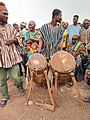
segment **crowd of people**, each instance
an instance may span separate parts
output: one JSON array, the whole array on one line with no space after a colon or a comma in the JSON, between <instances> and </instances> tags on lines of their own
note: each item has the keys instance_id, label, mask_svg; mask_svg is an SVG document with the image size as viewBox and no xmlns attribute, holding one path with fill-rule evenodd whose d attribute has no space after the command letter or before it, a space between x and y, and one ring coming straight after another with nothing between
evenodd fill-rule
<instances>
[{"instance_id":1,"label":"crowd of people","mask_svg":"<svg viewBox=\"0 0 90 120\"><path fill-rule=\"evenodd\" d=\"M63 12L58 9L54 9L52 13L52 18L51 22L46 24L42 25L42 27L38 29L34 28L36 27L36 23L33 21L28 22L28 26L27 28L27 23L23 22L21 22L19 26L16 22L12 25L8 24L7 19L8 21L8 11L5 4L2 2L0 2L0 90L2 97L1 104L0 102L0 107L4 107L7 103L8 100L10 99L8 94L7 75L8 73L13 80L14 80L14 84L15 84L20 94L20 95L24 95L25 91L22 84L21 76L24 75L22 69L22 64L25 72L25 77L26 75L26 64L30 56L35 53L39 53L43 54L46 58L48 61L52 55L56 52L60 50L68 51L68 52L74 56L77 63L76 65L75 72L74 71L75 75L77 81L82 80L85 78L88 78L88 75L90 67L89 63L90 49L90 43L89 45L90 39L90 21L89 19L85 19L82 24L78 23L79 17L78 15L74 15L73 18L73 24L69 26L68 22L62 22L62 13ZM84 61L86 65L86 62L82 58L87 59L87 64L85 70L84 68ZM81 72L83 73L80 75L83 75L82 79L80 80L81 77L78 78L78 73ZM73 84L72 80L70 79L68 83L68 85L72 86ZM90 102L90 97L87 97L83 100ZM88 84L90 85L89 81Z\"/></svg>"}]
</instances>

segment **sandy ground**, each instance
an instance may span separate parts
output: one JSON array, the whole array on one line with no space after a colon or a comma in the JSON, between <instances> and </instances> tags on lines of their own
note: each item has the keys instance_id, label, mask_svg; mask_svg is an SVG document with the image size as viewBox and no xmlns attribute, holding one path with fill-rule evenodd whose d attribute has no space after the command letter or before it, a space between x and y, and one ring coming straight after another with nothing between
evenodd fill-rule
<instances>
[{"instance_id":1,"label":"sandy ground","mask_svg":"<svg viewBox=\"0 0 90 120\"><path fill-rule=\"evenodd\" d=\"M35 105L36 104L31 104L30 106L26 106L26 104L27 94L23 95L25 96L20 96L15 86L14 85L12 80L8 80L9 91L10 99L6 106L4 108L0 108L0 120L90 120L90 103L85 103L84 101L84 108L82 111L81 109L79 100L77 96L76 91L74 87L68 88L65 86L63 87L64 91L62 93L59 89L59 98L60 106L55 108L55 110L54 112L47 110L44 109ZM43 101L48 100L49 98L48 92L45 88L39 87L36 86L34 82L33 84L33 88L31 94L30 100L35 102L36 101L39 99ZM90 88L86 83L86 81L81 81L83 82L78 82L78 85L80 89L81 93L82 96L89 95L90 95ZM25 86L25 79L23 76L23 80ZM54 95L52 92L53 96L53 100L54 99ZM0 98L1 100L1 95Z\"/></svg>"}]
</instances>

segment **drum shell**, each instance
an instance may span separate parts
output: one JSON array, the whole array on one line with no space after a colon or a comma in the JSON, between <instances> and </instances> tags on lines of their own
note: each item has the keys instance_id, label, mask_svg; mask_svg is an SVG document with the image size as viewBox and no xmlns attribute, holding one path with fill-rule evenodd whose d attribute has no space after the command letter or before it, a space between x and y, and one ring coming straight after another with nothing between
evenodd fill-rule
<instances>
[{"instance_id":1,"label":"drum shell","mask_svg":"<svg viewBox=\"0 0 90 120\"><path fill-rule=\"evenodd\" d=\"M70 53L63 51L59 51L57 52L52 56L51 57L50 63L52 70L54 74L54 79L55 77L55 72L59 73L58 74L58 80L57 78L58 82L59 87L60 86L64 85L68 82L70 77L70 73L74 71L76 64L76 62L74 58Z\"/></svg>"},{"instance_id":2,"label":"drum shell","mask_svg":"<svg viewBox=\"0 0 90 120\"><path fill-rule=\"evenodd\" d=\"M33 79L33 80L36 84L41 85L45 79L44 72L46 69L47 71L47 62L45 57L39 53L35 53L31 56L30 56L29 60L29 64L30 72L33 71L34 74Z\"/></svg>"},{"instance_id":3,"label":"drum shell","mask_svg":"<svg viewBox=\"0 0 90 120\"><path fill-rule=\"evenodd\" d=\"M58 73L57 80L58 87L66 85L66 84L69 80L70 76L69 73L60 73L56 72ZM53 69L53 73L54 79L55 81L55 71Z\"/></svg>"},{"instance_id":4,"label":"drum shell","mask_svg":"<svg viewBox=\"0 0 90 120\"><path fill-rule=\"evenodd\" d=\"M64 86L68 81L70 76L68 75L70 74L59 74L58 77L58 85L60 86Z\"/></svg>"},{"instance_id":5,"label":"drum shell","mask_svg":"<svg viewBox=\"0 0 90 120\"><path fill-rule=\"evenodd\" d=\"M34 75L33 79L36 84L38 84L38 87L39 85L40 87L45 79L44 70L47 70L47 67L41 70L35 71L34 70Z\"/></svg>"},{"instance_id":6,"label":"drum shell","mask_svg":"<svg viewBox=\"0 0 90 120\"><path fill-rule=\"evenodd\" d=\"M59 72L57 73L62 73L62 74L66 73L67 74L71 72L75 69L76 66L76 62L74 58L70 53L63 51L59 51L57 52L52 56L51 57L50 63L51 67L53 70Z\"/></svg>"},{"instance_id":7,"label":"drum shell","mask_svg":"<svg viewBox=\"0 0 90 120\"><path fill-rule=\"evenodd\" d=\"M41 86L43 82L45 79L45 78L44 74L36 74L38 75L34 74L34 79L33 79L35 83L39 86Z\"/></svg>"}]
</instances>

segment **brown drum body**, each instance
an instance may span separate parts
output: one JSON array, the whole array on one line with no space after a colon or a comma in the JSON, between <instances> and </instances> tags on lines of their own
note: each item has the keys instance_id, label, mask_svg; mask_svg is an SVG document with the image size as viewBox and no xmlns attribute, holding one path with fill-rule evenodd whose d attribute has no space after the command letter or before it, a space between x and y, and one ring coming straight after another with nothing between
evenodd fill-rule
<instances>
[{"instance_id":1,"label":"brown drum body","mask_svg":"<svg viewBox=\"0 0 90 120\"><path fill-rule=\"evenodd\" d=\"M59 73L58 78L58 83L62 84L62 85L66 84L67 80L68 82L69 77L69 73L73 71L75 69L76 63L75 59L74 58L70 53L63 51L59 51L55 53L51 58L51 59L50 63L53 70L53 72L58 72Z\"/></svg>"},{"instance_id":2,"label":"brown drum body","mask_svg":"<svg viewBox=\"0 0 90 120\"><path fill-rule=\"evenodd\" d=\"M64 86L68 81L70 76L68 75L70 74L65 74L67 73L63 74L59 74L58 77L58 86Z\"/></svg>"},{"instance_id":3,"label":"brown drum body","mask_svg":"<svg viewBox=\"0 0 90 120\"><path fill-rule=\"evenodd\" d=\"M37 84L41 85L43 81L45 78L44 74L43 73L46 68L47 70L47 63L46 58L42 55L38 53L34 53L34 54L30 56L29 61L29 63L30 71L34 71L34 75L33 79L34 77L34 82Z\"/></svg>"}]
</instances>

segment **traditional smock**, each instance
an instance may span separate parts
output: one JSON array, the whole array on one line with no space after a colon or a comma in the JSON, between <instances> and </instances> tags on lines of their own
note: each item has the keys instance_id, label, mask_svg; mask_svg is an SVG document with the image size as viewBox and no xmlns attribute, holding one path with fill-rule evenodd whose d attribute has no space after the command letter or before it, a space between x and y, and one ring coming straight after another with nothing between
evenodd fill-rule
<instances>
[{"instance_id":1,"label":"traditional smock","mask_svg":"<svg viewBox=\"0 0 90 120\"><path fill-rule=\"evenodd\" d=\"M63 29L61 25L59 24L55 25L57 26L53 28L49 23L48 24L44 24L40 30L41 34L41 37L44 42L43 51L43 55L46 57L50 58L50 56L52 56L57 50L58 52L58 45L60 42L61 37L62 39L63 33Z\"/></svg>"},{"instance_id":2,"label":"traditional smock","mask_svg":"<svg viewBox=\"0 0 90 120\"><path fill-rule=\"evenodd\" d=\"M15 44L12 44L8 46L9 45L5 45L6 41L11 38L15 38L14 37L16 38L16 32L14 28L9 24L6 24L5 27L0 30L0 67L7 68L9 68L16 64L21 62L22 60L22 59L19 53L16 48Z\"/></svg>"}]
</instances>

